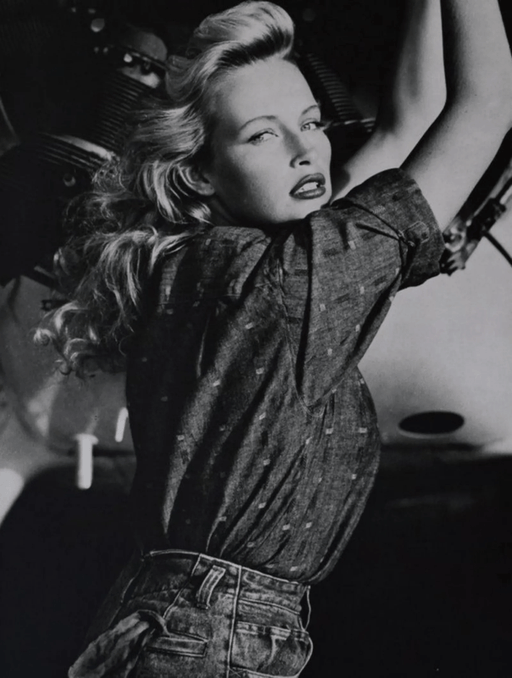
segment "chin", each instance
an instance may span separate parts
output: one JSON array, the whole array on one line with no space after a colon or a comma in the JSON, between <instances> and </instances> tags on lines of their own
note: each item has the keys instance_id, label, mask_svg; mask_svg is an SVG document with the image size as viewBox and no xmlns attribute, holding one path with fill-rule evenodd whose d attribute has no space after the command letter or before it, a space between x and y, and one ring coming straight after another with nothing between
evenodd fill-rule
<instances>
[{"instance_id":1,"label":"chin","mask_svg":"<svg viewBox=\"0 0 512 678\"><path fill-rule=\"evenodd\" d=\"M309 203L305 204L303 208L299 210L295 219L303 219L312 213L321 209L328 206L329 203L323 199L322 200L312 201Z\"/></svg>"}]
</instances>

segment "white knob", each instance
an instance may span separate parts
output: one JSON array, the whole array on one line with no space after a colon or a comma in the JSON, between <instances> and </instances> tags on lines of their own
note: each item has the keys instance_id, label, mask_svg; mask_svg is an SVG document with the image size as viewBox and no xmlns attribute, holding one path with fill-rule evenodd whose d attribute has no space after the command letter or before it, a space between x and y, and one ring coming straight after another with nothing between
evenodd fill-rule
<instances>
[{"instance_id":1,"label":"white knob","mask_svg":"<svg viewBox=\"0 0 512 678\"><path fill-rule=\"evenodd\" d=\"M80 433L74 436L77 443L76 476L76 484L79 489L88 489L92 486L93 470L93 446L98 443L98 439L94 435L87 433Z\"/></svg>"},{"instance_id":2,"label":"white knob","mask_svg":"<svg viewBox=\"0 0 512 678\"><path fill-rule=\"evenodd\" d=\"M125 432L126 425L129 415L128 411L126 407L122 407L119 411L118 418L117 417L115 436L115 441L118 443L122 442Z\"/></svg>"}]
</instances>

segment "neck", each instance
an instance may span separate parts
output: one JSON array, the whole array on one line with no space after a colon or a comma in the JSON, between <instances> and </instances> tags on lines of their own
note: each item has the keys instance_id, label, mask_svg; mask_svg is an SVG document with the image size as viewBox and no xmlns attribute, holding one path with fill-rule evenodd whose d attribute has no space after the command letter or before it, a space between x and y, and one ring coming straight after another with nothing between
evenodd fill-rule
<instances>
[{"instance_id":1,"label":"neck","mask_svg":"<svg viewBox=\"0 0 512 678\"><path fill-rule=\"evenodd\" d=\"M217 226L239 226L243 224L236 220L227 207L216 195L210 201L209 205L211 212L213 224Z\"/></svg>"}]
</instances>

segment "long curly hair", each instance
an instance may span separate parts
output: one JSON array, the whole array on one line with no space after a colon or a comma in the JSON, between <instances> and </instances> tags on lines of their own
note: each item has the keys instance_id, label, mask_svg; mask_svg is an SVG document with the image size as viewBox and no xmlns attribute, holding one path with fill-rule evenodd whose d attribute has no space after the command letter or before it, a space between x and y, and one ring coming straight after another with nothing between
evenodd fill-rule
<instances>
[{"instance_id":1,"label":"long curly hair","mask_svg":"<svg viewBox=\"0 0 512 678\"><path fill-rule=\"evenodd\" d=\"M126 352L143 314L143 295L148 281L160 262L213 222L208 199L197 194L187 180L188 171L209 157L214 115L211 103L213 87L228 71L276 56L293 62L294 25L288 14L276 4L264 1L247 1L205 19L193 33L182 53L168 58L164 95L139 112L124 152L103 166L93 179L92 190L69 209L65 225L69 235L66 243L56 254L55 267L59 288L66 302L46 316L36 334L36 342L54 344L67 368L82 376L93 366L112 371L124 370Z\"/></svg>"}]
</instances>

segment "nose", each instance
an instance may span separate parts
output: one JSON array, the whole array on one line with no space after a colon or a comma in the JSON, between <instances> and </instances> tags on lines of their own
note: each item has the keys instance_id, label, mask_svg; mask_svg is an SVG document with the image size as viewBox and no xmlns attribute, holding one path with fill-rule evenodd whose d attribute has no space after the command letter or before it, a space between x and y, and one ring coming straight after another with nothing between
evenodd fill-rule
<instances>
[{"instance_id":1,"label":"nose","mask_svg":"<svg viewBox=\"0 0 512 678\"><path fill-rule=\"evenodd\" d=\"M309 165L313 163L317 156L317 150L309 136L301 132L297 133L289 133L288 146L291 158L290 163L293 167L303 165Z\"/></svg>"}]
</instances>

